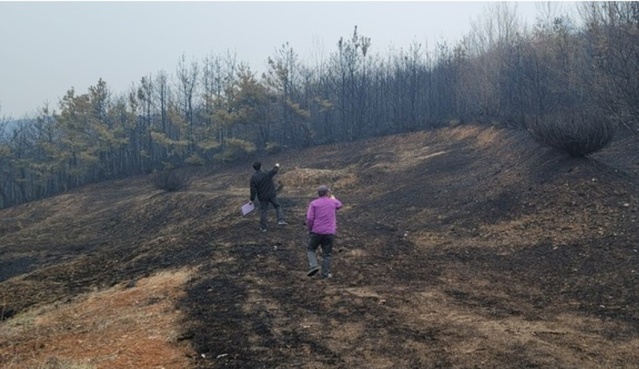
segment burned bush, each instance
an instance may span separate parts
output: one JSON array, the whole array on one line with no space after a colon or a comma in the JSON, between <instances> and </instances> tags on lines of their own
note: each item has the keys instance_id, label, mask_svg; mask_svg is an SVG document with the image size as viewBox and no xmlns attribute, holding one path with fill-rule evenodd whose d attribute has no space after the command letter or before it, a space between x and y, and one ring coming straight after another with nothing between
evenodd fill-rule
<instances>
[{"instance_id":1,"label":"burned bush","mask_svg":"<svg viewBox=\"0 0 639 369\"><path fill-rule=\"evenodd\" d=\"M615 130L612 122L595 114L589 114L585 112L579 114L562 114L560 113L536 119L532 122L528 124L528 131L536 141L543 145L551 147L566 153L573 157L584 157L601 150L607 146L613 139Z\"/></svg>"},{"instance_id":2,"label":"burned bush","mask_svg":"<svg viewBox=\"0 0 639 369\"><path fill-rule=\"evenodd\" d=\"M178 191L186 187L187 181L174 170L167 170L155 173L152 178L152 182L157 189L163 190L167 192L173 192Z\"/></svg>"}]
</instances>

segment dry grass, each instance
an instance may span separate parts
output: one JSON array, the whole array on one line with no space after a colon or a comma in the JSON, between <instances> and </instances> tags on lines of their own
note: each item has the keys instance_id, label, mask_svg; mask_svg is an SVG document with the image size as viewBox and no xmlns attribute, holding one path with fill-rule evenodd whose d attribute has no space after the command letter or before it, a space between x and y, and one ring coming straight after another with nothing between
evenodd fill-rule
<instances>
[{"instance_id":1,"label":"dry grass","mask_svg":"<svg viewBox=\"0 0 639 369\"><path fill-rule=\"evenodd\" d=\"M2 323L0 334L0 361L5 369L57 369L178 368L188 367L192 353L190 347L179 342L179 324L182 318L180 311L175 309L175 303L183 294L183 288L192 273L189 269L163 272L140 280L131 289L121 285L102 291L82 296L70 303L49 305L19 315L8 321Z\"/></svg>"}]
</instances>

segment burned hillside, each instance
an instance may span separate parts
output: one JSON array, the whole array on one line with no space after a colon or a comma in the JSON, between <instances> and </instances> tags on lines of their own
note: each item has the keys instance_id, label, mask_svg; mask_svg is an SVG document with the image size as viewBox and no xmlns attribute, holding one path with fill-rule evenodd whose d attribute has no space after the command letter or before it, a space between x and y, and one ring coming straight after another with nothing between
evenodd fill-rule
<instances>
[{"instance_id":1,"label":"burned hillside","mask_svg":"<svg viewBox=\"0 0 639 369\"><path fill-rule=\"evenodd\" d=\"M521 132L468 125L281 152L261 159L267 166L278 161L283 167L276 177L289 225L259 232L258 214L242 217L238 208L247 201L251 161L186 169L178 173L188 179L187 187L171 193L156 189L148 175L91 185L58 196L0 211L0 276L3 320L0 336L0 363L7 368L56 367L62 363L98 368L523 368L634 368L639 359L638 235L637 159L632 140L621 140L589 159L575 159L542 147ZM320 183L329 184L345 206L339 212L332 280L324 281L306 276L304 214Z\"/></svg>"}]
</instances>

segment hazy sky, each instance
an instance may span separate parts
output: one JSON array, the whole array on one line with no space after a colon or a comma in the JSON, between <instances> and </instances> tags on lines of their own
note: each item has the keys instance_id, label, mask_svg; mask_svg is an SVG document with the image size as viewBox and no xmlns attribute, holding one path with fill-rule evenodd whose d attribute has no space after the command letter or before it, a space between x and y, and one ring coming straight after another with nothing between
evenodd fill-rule
<instances>
[{"instance_id":1,"label":"hazy sky","mask_svg":"<svg viewBox=\"0 0 639 369\"><path fill-rule=\"evenodd\" d=\"M102 78L114 93L126 92L133 83L138 84L140 78L163 70L173 76L181 56L185 53L188 63L212 55L224 56L229 51L237 56L238 61L248 63L255 72L263 72L267 59L287 41L302 60L310 64L313 56L320 53L322 61L336 50L337 40L351 36L356 24L359 34L371 38L371 52L386 55L390 47L407 49L413 41L432 46L444 39L454 44L471 29L471 20L478 20L486 10L487 2L434 2L424 1L394 2L346 2L332 1L310 2L233 1L157 2L6 2L0 0L0 116L20 118L33 113L47 102L58 111L58 100L73 86L79 95ZM517 14L530 25L534 22L536 11L535 2L517 2Z\"/></svg>"}]
</instances>

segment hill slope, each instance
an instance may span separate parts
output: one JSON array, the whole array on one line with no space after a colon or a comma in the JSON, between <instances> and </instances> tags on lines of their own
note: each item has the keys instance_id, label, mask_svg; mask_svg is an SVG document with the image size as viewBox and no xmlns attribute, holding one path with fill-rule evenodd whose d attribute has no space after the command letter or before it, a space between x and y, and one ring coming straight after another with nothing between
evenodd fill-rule
<instances>
[{"instance_id":1,"label":"hill slope","mask_svg":"<svg viewBox=\"0 0 639 369\"><path fill-rule=\"evenodd\" d=\"M627 151L623 140L591 161L568 158L537 146L521 133L482 127L466 126L281 153L264 159L265 167L280 161L280 197L290 224L285 227L272 226L266 234L258 232L258 214L240 217L239 206L247 201L250 162L224 167L183 170L191 182L185 190L168 194L155 189L145 177L88 186L68 194L0 211L0 286L4 321L0 323L0 363L4 367L181 368L603 368L636 368L639 361L639 319L637 210L639 206L634 151ZM345 205L338 215L339 228L332 277L328 282L306 277L304 214L318 184L327 183Z\"/></svg>"}]
</instances>

